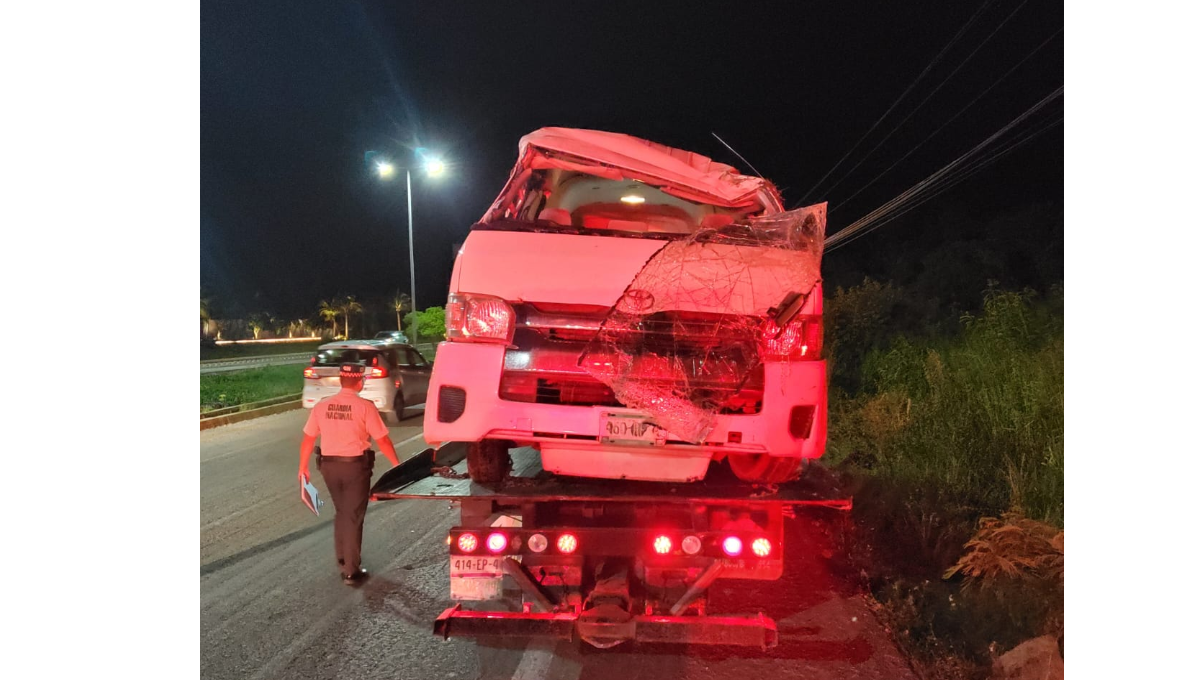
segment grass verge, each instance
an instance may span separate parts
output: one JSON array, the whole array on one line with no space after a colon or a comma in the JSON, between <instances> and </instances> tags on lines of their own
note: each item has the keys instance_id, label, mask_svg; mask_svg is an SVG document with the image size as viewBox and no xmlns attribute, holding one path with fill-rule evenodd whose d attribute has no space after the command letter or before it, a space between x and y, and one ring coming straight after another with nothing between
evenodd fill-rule
<instances>
[{"instance_id":1,"label":"grass verge","mask_svg":"<svg viewBox=\"0 0 1200 680\"><path fill-rule=\"evenodd\" d=\"M210 374L200 376L200 412L204 413L222 408L259 401L301 392L303 388L302 367L292 366L270 366L244 370Z\"/></svg>"}]
</instances>

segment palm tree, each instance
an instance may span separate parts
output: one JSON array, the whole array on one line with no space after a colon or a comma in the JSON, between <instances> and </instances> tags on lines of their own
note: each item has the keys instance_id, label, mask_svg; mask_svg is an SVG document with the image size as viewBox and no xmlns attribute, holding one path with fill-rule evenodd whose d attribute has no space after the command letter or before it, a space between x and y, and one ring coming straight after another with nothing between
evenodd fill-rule
<instances>
[{"instance_id":1,"label":"palm tree","mask_svg":"<svg viewBox=\"0 0 1200 680\"><path fill-rule=\"evenodd\" d=\"M411 306L411 299L409 294L398 292L394 295L393 304L397 319L397 327L399 331L403 331L402 318L403 312L408 311Z\"/></svg>"},{"instance_id":2,"label":"palm tree","mask_svg":"<svg viewBox=\"0 0 1200 680\"><path fill-rule=\"evenodd\" d=\"M266 321L262 314L255 313L251 315L248 321L248 324L253 334L255 340L259 339L260 334L266 325Z\"/></svg>"},{"instance_id":3,"label":"palm tree","mask_svg":"<svg viewBox=\"0 0 1200 680\"><path fill-rule=\"evenodd\" d=\"M352 313L363 311L363 307L359 302L355 300L354 296L347 296L341 300L338 306L344 317L345 329L345 338L349 340L349 318Z\"/></svg>"},{"instance_id":4,"label":"palm tree","mask_svg":"<svg viewBox=\"0 0 1200 680\"><path fill-rule=\"evenodd\" d=\"M320 302L319 314L322 318L332 324L332 333L333 337L337 337L337 326L336 322L338 317L341 313L337 303L324 300Z\"/></svg>"},{"instance_id":5,"label":"palm tree","mask_svg":"<svg viewBox=\"0 0 1200 680\"><path fill-rule=\"evenodd\" d=\"M209 307L210 303L209 299L202 297L200 299L200 333L202 338L204 336L205 326L206 322L211 319L210 311Z\"/></svg>"}]
</instances>

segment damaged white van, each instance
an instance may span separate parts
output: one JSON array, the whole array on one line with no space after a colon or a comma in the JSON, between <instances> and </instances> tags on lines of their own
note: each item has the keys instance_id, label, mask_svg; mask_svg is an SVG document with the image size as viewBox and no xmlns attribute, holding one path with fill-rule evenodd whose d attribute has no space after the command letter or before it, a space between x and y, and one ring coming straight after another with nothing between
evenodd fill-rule
<instances>
[{"instance_id":1,"label":"damaged white van","mask_svg":"<svg viewBox=\"0 0 1200 680\"><path fill-rule=\"evenodd\" d=\"M428 443L468 442L468 471L475 482L495 482L509 471L509 447L530 446L540 451L544 470L583 477L679 482L703 479L712 463L725 460L740 480L773 484L797 478L808 460L822 456L826 440L826 368L822 356L822 295L820 268L825 226L825 203L787 212L774 185L704 157L619 133L547 127L521 139L518 162L499 197L469 234L455 262L447 306L447 339L439 346L428 395L424 429Z\"/></svg>"}]
</instances>

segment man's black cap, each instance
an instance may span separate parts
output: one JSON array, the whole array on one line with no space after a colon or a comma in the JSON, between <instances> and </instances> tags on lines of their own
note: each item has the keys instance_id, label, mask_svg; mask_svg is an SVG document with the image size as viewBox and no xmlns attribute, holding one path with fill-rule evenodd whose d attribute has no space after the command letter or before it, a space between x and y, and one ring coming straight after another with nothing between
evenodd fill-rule
<instances>
[{"instance_id":1,"label":"man's black cap","mask_svg":"<svg viewBox=\"0 0 1200 680\"><path fill-rule=\"evenodd\" d=\"M353 363L343 363L340 368L340 377L349 378L359 378L363 377L365 370L363 364Z\"/></svg>"}]
</instances>

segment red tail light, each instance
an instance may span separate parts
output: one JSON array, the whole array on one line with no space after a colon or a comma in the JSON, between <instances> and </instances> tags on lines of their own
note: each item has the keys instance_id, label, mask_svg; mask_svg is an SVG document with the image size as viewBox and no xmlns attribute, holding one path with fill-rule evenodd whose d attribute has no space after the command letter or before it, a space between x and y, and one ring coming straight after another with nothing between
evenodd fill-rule
<instances>
[{"instance_id":1,"label":"red tail light","mask_svg":"<svg viewBox=\"0 0 1200 680\"><path fill-rule=\"evenodd\" d=\"M304 379L318 379L315 368L310 367L304 368Z\"/></svg>"},{"instance_id":2,"label":"red tail light","mask_svg":"<svg viewBox=\"0 0 1200 680\"><path fill-rule=\"evenodd\" d=\"M474 534L464 533L458 538L458 546L461 551L467 553L474 552L478 547L478 539Z\"/></svg>"},{"instance_id":3,"label":"red tail light","mask_svg":"<svg viewBox=\"0 0 1200 680\"><path fill-rule=\"evenodd\" d=\"M493 297L451 294L446 305L446 334L448 339L485 342L510 342L515 328L515 312L509 304L501 299Z\"/></svg>"},{"instance_id":4,"label":"red tail light","mask_svg":"<svg viewBox=\"0 0 1200 680\"><path fill-rule=\"evenodd\" d=\"M672 544L671 538L665 535L660 535L655 538L653 546L656 553L661 554L667 554L671 552Z\"/></svg>"},{"instance_id":5,"label":"red tail light","mask_svg":"<svg viewBox=\"0 0 1200 680\"><path fill-rule=\"evenodd\" d=\"M735 536L730 536L723 540L722 547L727 556L734 557L738 556L742 553L743 545L741 539Z\"/></svg>"},{"instance_id":6,"label":"red tail light","mask_svg":"<svg viewBox=\"0 0 1200 680\"><path fill-rule=\"evenodd\" d=\"M557 547L560 552L566 554L574 553L578 546L578 542L576 537L571 533L560 535L557 541Z\"/></svg>"},{"instance_id":7,"label":"red tail light","mask_svg":"<svg viewBox=\"0 0 1200 680\"><path fill-rule=\"evenodd\" d=\"M494 553L500 553L508 546L508 539L504 534L496 532L489 535L486 542L488 550Z\"/></svg>"},{"instance_id":8,"label":"red tail light","mask_svg":"<svg viewBox=\"0 0 1200 680\"><path fill-rule=\"evenodd\" d=\"M364 378L371 379L386 378L388 375L388 370L379 368L372 367L365 370Z\"/></svg>"},{"instance_id":9,"label":"red tail light","mask_svg":"<svg viewBox=\"0 0 1200 680\"><path fill-rule=\"evenodd\" d=\"M771 542L765 538L758 538L753 541L752 546L752 550L755 555L759 557L766 557L770 555L772 548Z\"/></svg>"},{"instance_id":10,"label":"red tail light","mask_svg":"<svg viewBox=\"0 0 1200 680\"><path fill-rule=\"evenodd\" d=\"M813 360L821 358L822 340L822 325L820 316L797 317L781 330L773 319L767 319L762 328L763 355L772 358Z\"/></svg>"}]
</instances>

